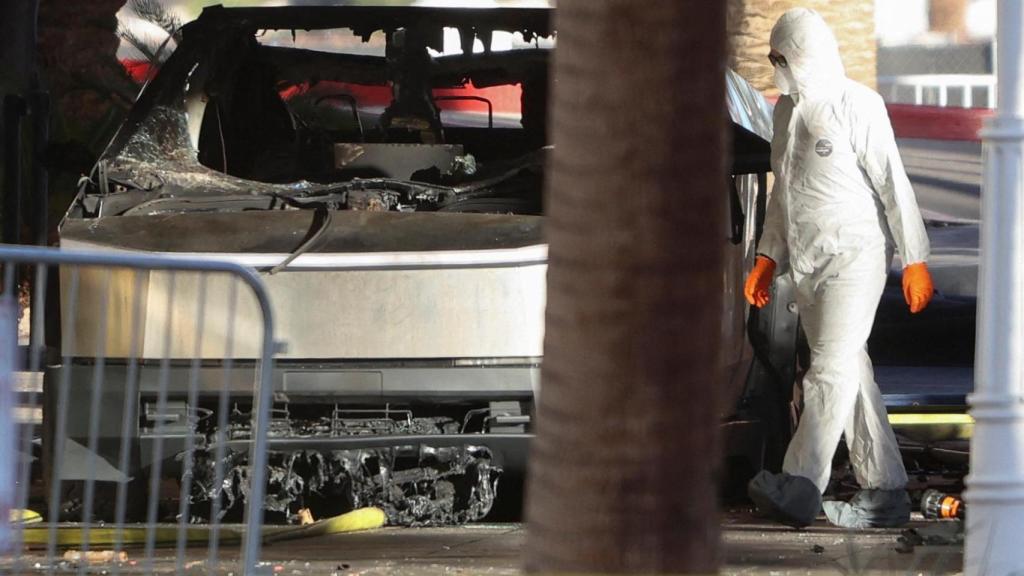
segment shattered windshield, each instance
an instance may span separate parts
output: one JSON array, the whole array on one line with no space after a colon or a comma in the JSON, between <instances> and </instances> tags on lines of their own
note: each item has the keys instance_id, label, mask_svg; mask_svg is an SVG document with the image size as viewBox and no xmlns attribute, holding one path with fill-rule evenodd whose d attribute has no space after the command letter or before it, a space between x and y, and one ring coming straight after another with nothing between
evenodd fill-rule
<instances>
[{"instance_id":1,"label":"shattered windshield","mask_svg":"<svg viewBox=\"0 0 1024 576\"><path fill-rule=\"evenodd\" d=\"M127 193L121 198L104 198L106 214L145 214L186 209L261 209L305 207L311 197L333 208L384 210L446 209L453 201L475 199L473 211L539 213L546 131L548 59L554 40L521 31L483 30L425 26L356 33L352 29L278 30L230 28L215 35L189 35L137 104L136 122L126 125L101 164L112 185L107 190ZM495 197L507 200L481 204L480 197ZM231 208L222 200L235 195ZM196 198L218 194L218 200Z\"/></svg>"}]
</instances>

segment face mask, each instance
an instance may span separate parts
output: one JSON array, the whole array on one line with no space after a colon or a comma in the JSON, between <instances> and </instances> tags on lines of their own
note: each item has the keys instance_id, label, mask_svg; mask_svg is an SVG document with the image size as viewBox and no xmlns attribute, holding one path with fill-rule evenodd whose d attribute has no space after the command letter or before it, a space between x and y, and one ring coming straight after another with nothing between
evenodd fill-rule
<instances>
[{"instance_id":1,"label":"face mask","mask_svg":"<svg viewBox=\"0 0 1024 576\"><path fill-rule=\"evenodd\" d=\"M787 95L791 94L797 89L791 72L788 67L784 67L776 66L774 69L774 82L775 84L782 94Z\"/></svg>"}]
</instances>

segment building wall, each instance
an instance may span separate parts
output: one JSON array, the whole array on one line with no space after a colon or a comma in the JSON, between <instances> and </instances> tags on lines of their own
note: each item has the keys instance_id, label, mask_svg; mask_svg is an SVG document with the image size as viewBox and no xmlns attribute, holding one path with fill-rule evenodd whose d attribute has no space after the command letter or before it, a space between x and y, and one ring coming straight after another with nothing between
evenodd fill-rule
<instances>
[{"instance_id":1,"label":"building wall","mask_svg":"<svg viewBox=\"0 0 1024 576\"><path fill-rule=\"evenodd\" d=\"M931 30L944 34L954 41L958 41L965 37L967 33L966 21L968 0L931 0L929 10L929 21Z\"/></svg>"},{"instance_id":2,"label":"building wall","mask_svg":"<svg viewBox=\"0 0 1024 576\"><path fill-rule=\"evenodd\" d=\"M767 58L770 32L777 18L788 9L800 6L817 10L831 26L837 37L848 76L871 87L876 86L876 73L875 0L729 0L728 25L732 51L729 64L753 85L769 94L777 94L772 79L772 70Z\"/></svg>"}]
</instances>

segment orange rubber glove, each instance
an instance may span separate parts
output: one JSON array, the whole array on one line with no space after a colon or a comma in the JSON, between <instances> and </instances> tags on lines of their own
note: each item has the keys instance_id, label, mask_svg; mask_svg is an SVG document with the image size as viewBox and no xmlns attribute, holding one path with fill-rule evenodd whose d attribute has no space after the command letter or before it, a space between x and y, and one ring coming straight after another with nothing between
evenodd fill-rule
<instances>
[{"instance_id":1,"label":"orange rubber glove","mask_svg":"<svg viewBox=\"0 0 1024 576\"><path fill-rule=\"evenodd\" d=\"M744 292L746 299L750 304L760 308L767 304L770 299L770 287L776 267L776 263L771 259L767 257L758 255L755 260L755 264L745 283Z\"/></svg>"},{"instance_id":2,"label":"orange rubber glove","mask_svg":"<svg viewBox=\"0 0 1024 576\"><path fill-rule=\"evenodd\" d=\"M905 267L903 272L902 285L905 299L910 308L910 313L917 313L925 309L929 303L934 292L933 282L926 263L920 262Z\"/></svg>"}]
</instances>

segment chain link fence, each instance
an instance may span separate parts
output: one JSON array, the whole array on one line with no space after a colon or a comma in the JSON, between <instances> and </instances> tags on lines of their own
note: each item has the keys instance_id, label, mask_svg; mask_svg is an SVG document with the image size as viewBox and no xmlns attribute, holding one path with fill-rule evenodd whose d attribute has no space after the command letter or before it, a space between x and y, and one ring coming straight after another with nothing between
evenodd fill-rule
<instances>
[{"instance_id":1,"label":"chain link fence","mask_svg":"<svg viewBox=\"0 0 1024 576\"><path fill-rule=\"evenodd\" d=\"M877 62L878 90L889 103L937 106L995 108L995 58L994 43L995 3L990 0L876 0Z\"/></svg>"}]
</instances>

